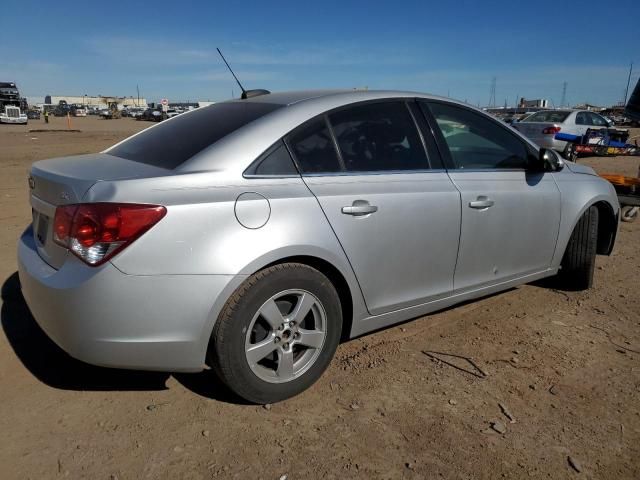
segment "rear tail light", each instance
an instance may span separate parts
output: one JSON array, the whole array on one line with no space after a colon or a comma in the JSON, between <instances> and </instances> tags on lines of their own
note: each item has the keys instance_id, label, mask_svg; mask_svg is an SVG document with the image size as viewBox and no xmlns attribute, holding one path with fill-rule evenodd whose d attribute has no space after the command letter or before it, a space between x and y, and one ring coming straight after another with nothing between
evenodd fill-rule
<instances>
[{"instance_id":1,"label":"rear tail light","mask_svg":"<svg viewBox=\"0 0 640 480\"><path fill-rule=\"evenodd\" d=\"M56 210L54 220L53 237L54 241L68 249L86 263L93 266L102 264L129 245L152 227L166 215L166 208L162 206L138 204L104 203L91 203L60 206Z\"/></svg>"},{"instance_id":2,"label":"rear tail light","mask_svg":"<svg viewBox=\"0 0 640 480\"><path fill-rule=\"evenodd\" d=\"M554 127L547 127L542 130L542 133L545 134L554 134L554 135L559 132L560 132L561 128L562 127L556 126L552 126Z\"/></svg>"}]
</instances>

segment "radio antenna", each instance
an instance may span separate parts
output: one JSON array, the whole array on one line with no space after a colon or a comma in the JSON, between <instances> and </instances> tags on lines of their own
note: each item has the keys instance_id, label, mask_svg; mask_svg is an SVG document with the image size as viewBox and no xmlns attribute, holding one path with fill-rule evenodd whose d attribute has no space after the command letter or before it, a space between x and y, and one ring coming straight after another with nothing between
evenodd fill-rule
<instances>
[{"instance_id":1,"label":"radio antenna","mask_svg":"<svg viewBox=\"0 0 640 480\"><path fill-rule=\"evenodd\" d=\"M228 63L219 48L216 48L219 54L231 73L235 80L239 86L242 92L241 98L246 100L247 96L247 93L240 82Z\"/></svg>"}]
</instances>

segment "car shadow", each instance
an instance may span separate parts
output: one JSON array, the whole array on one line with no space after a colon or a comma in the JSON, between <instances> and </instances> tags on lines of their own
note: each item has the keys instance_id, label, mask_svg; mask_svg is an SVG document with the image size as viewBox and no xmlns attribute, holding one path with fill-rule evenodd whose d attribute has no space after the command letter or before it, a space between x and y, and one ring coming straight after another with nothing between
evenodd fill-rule
<instances>
[{"instance_id":1,"label":"car shadow","mask_svg":"<svg viewBox=\"0 0 640 480\"><path fill-rule=\"evenodd\" d=\"M41 382L51 387L64 390L87 391L153 391L168 390L166 383L171 374L164 372L155 372L115 369L94 366L72 358L52 341L39 326L31 314L22 294L17 271L6 279L1 288L2 307L0 314L2 327L10 345L24 366ZM177 373L172 376L186 388L199 395L227 403L241 404L246 403L225 386L211 370L190 374Z\"/></svg>"}]
</instances>

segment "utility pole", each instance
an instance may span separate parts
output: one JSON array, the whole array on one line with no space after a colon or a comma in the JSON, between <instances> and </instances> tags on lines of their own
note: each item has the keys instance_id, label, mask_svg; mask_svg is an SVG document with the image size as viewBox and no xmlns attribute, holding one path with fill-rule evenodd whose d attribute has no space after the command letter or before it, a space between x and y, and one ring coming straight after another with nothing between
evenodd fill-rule
<instances>
[{"instance_id":1,"label":"utility pole","mask_svg":"<svg viewBox=\"0 0 640 480\"><path fill-rule=\"evenodd\" d=\"M490 96L489 105L487 105L491 108L495 107L496 97L496 77L493 77L492 80L490 91Z\"/></svg>"},{"instance_id":2,"label":"utility pole","mask_svg":"<svg viewBox=\"0 0 640 480\"><path fill-rule=\"evenodd\" d=\"M563 82L563 86L561 99L560 106L561 108L565 106L566 102L566 97L567 85L567 81Z\"/></svg>"},{"instance_id":3,"label":"utility pole","mask_svg":"<svg viewBox=\"0 0 640 480\"><path fill-rule=\"evenodd\" d=\"M625 95L624 99L623 106L626 105L627 101L628 93L630 82L631 76L632 74L633 62L631 62L630 67L628 78L627 86L625 91Z\"/></svg>"},{"instance_id":4,"label":"utility pole","mask_svg":"<svg viewBox=\"0 0 640 480\"><path fill-rule=\"evenodd\" d=\"M136 106L140 106L140 99L139 86L138 84L136 85L137 91L137 101Z\"/></svg>"}]
</instances>

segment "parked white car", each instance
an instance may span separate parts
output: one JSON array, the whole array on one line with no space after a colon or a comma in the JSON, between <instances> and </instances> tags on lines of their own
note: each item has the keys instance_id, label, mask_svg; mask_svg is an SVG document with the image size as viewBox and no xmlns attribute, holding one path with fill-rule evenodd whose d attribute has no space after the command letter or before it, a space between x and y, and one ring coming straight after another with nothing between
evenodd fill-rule
<instances>
[{"instance_id":1,"label":"parked white car","mask_svg":"<svg viewBox=\"0 0 640 480\"><path fill-rule=\"evenodd\" d=\"M566 159L568 142L555 140L555 135L560 132L575 135L584 135L588 129L608 128L609 124L604 117L596 113L588 111L556 110L546 110L537 112L519 122L513 124L513 127L522 133L539 146L545 148L553 149L563 154Z\"/></svg>"}]
</instances>

